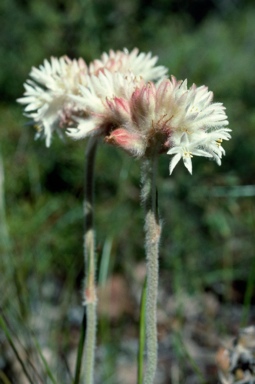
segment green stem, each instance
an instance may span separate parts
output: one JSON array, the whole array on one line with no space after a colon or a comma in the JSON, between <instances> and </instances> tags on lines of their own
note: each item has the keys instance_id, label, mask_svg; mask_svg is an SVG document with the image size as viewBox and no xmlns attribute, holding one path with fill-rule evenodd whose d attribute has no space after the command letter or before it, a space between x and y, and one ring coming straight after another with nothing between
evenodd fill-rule
<instances>
[{"instance_id":1,"label":"green stem","mask_svg":"<svg viewBox=\"0 0 255 384\"><path fill-rule=\"evenodd\" d=\"M92 137L89 140L86 151L85 176L85 191L84 212L85 223L84 246L85 279L84 296L84 304L86 307L84 311L84 315L81 328L81 332L79 346L77 356L75 375L73 384L79 384L81 365L83 353L84 342L85 340L85 384L93 384L94 380L95 350L96 341L97 321L96 309L97 303L95 277L96 268L95 251L94 215L94 169L97 145L97 139Z\"/></svg>"},{"instance_id":2,"label":"green stem","mask_svg":"<svg viewBox=\"0 0 255 384\"><path fill-rule=\"evenodd\" d=\"M97 316L96 312L97 302L95 278L96 269L95 248L94 217L94 169L97 144L97 139L92 137L89 141L86 153L86 174L85 197L85 230L84 243L85 271L85 286L84 303L86 306L87 324L86 329L85 356L85 384L93 384L94 380L95 350L97 325Z\"/></svg>"},{"instance_id":3,"label":"green stem","mask_svg":"<svg viewBox=\"0 0 255 384\"><path fill-rule=\"evenodd\" d=\"M146 304L146 330L147 352L147 361L144 379L144 384L153 384L156 373L158 354L157 331L157 303L158 281L158 256L161 227L158 216L157 207L156 174L156 158L152 159L146 159L143 164L142 171L142 191L141 196L145 211L145 246L147 266L147 281Z\"/></svg>"}]
</instances>

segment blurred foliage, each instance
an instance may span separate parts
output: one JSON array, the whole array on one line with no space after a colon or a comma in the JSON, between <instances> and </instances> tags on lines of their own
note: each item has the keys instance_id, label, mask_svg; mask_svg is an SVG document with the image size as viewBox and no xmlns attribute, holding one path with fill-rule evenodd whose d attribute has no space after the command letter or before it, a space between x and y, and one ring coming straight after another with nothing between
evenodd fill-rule
<instances>
[{"instance_id":1,"label":"blurred foliage","mask_svg":"<svg viewBox=\"0 0 255 384\"><path fill-rule=\"evenodd\" d=\"M255 163L255 85L254 68L255 46L255 8L252 1L231 0L217 1L193 0L108 1L76 0L71 2L67 0L3 0L0 4L0 83L2 99L0 106L0 153L3 161L5 180L2 200L0 249L3 256L0 264L2 303L9 303L15 289L29 307L33 305L33 296L40 293L40 284L52 275L58 278L65 290L80 289L82 282L83 258L83 212L84 154L86 142L62 141L55 136L51 148L47 149L42 141L34 141L34 129L26 124L26 118L22 116L22 109L14 100L23 94L23 85L32 66L37 66L46 58L65 54L75 57L83 56L88 62L107 50L138 47L142 51L150 51L159 56L159 63L169 67L169 73L179 78L188 78L188 83L206 84L215 94L215 100L223 102L227 109L233 138L224 145L226 156L221 167L205 159L194 159L194 173L191 177L179 163L171 178L168 174L169 157L163 155L159 162L158 181L159 203L162 218L164 222L160 264L162 275L168 276L170 290L187 290L194 293L212 289L224 301L232 300L229 289L235 281L246 281L249 277L249 267L254 256L255 194L253 188L248 196L243 193L243 185L254 185ZM97 252L100 260L105 239L113 238L111 268L130 277L137 262L144 259L143 242L143 214L139 204L139 162L129 158L119 150L103 144L99 148L96 166L96 204ZM244 300L245 286L240 300Z\"/></svg>"}]
</instances>

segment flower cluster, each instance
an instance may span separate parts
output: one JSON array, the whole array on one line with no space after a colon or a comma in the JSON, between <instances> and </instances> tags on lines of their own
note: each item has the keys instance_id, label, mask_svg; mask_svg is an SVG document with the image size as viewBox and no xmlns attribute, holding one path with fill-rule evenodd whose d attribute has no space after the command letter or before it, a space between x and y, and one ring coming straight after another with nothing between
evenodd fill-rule
<instances>
[{"instance_id":1,"label":"flower cluster","mask_svg":"<svg viewBox=\"0 0 255 384\"><path fill-rule=\"evenodd\" d=\"M50 62L45 59L43 64L37 68L33 67L30 73L31 81L30 79L24 84L25 90L24 97L18 99L18 103L27 104L25 111L26 115L32 119L37 127L40 134L46 137L46 147L50 146L51 139L53 131L65 126L70 122L72 115L76 112L78 108L69 96L79 94L79 89L80 85L86 84L86 77L88 70L86 63L82 59L76 60L71 60L67 57L62 57L59 59L55 58L51 58Z\"/></svg>"},{"instance_id":2,"label":"flower cluster","mask_svg":"<svg viewBox=\"0 0 255 384\"><path fill-rule=\"evenodd\" d=\"M27 105L25 111L39 127L46 138L46 143L49 147L53 129L65 128L68 135L75 139L80 139L91 135L102 136L106 142L120 147L135 157L151 157L162 153L166 153L173 156L170 163L170 175L181 158L190 173L192 173L192 159L193 155L213 158L220 166L222 156L225 152L221 145L222 141L230 138L230 131L224 106L220 103L213 103L213 94L204 86L197 87L194 83L189 89L186 81L177 81L175 77L166 78L166 69L162 66L155 66L157 58L134 49L130 53L126 50L117 52L111 51L102 55L100 60L95 60L88 65L81 59L73 61L65 57L58 59L52 58L50 64L47 60L39 69L33 68L29 76L34 80L28 80L25 86L26 91L24 97L17 101Z\"/></svg>"}]
</instances>

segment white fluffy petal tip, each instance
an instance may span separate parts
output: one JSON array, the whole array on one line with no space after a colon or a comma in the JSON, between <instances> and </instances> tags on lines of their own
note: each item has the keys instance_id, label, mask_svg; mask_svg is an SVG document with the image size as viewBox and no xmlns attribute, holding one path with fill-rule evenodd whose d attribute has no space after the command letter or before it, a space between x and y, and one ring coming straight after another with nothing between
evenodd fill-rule
<instances>
[{"instance_id":1,"label":"white fluffy petal tip","mask_svg":"<svg viewBox=\"0 0 255 384\"><path fill-rule=\"evenodd\" d=\"M68 128L66 131L66 135L72 138L73 139L78 140L84 138L85 136L84 132L77 128Z\"/></svg>"},{"instance_id":2,"label":"white fluffy petal tip","mask_svg":"<svg viewBox=\"0 0 255 384\"><path fill-rule=\"evenodd\" d=\"M192 162L190 157L187 157L183 156L183 161L185 166L188 170L191 175L192 173Z\"/></svg>"},{"instance_id":3,"label":"white fluffy petal tip","mask_svg":"<svg viewBox=\"0 0 255 384\"><path fill-rule=\"evenodd\" d=\"M180 160L181 158L181 156L178 152L171 160L169 165L169 169L170 175L171 175L175 167Z\"/></svg>"}]
</instances>

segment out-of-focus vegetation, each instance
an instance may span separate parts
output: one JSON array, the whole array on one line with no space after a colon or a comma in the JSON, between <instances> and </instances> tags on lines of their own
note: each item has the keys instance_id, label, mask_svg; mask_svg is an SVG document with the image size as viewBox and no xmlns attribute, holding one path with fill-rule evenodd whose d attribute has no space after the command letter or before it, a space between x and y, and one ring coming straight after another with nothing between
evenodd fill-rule
<instances>
[{"instance_id":1,"label":"out-of-focus vegetation","mask_svg":"<svg viewBox=\"0 0 255 384\"><path fill-rule=\"evenodd\" d=\"M164 223L160 254L161 284L170 295L184 292L191 296L210 291L231 311L231 305L238 305L238 313L230 325L215 319L214 331L223 335L232 334L241 326L255 320L253 307L255 263L254 254L255 206L255 82L254 69L255 47L255 8L252 1L154 0L147 1L59 0L5 0L0 2L0 84L1 88L0 121L0 153L3 165L0 177L0 243L1 259L0 266L1 314L15 335L24 334L34 328L28 320L30 312L40 317L42 301L47 301L49 288L44 284L54 281L53 305L61 310L61 320L47 319L53 323L44 342L64 351L68 343L68 332L64 332L68 310L71 305L79 304L83 272L83 214L84 154L86 142L62 141L55 135L51 148L46 149L43 141L34 141L34 128L25 124L27 120L22 114L22 107L16 104L15 99L22 96L24 83L32 66L37 66L46 58L66 54L73 58L82 57L88 62L99 56L103 50L139 47L141 51L150 51L159 56L159 63L169 67L169 73L180 79L188 78L188 83L205 84L214 92L215 98L226 106L233 138L224 145L226 156L221 167L205 159L194 159L194 169L191 177L180 163L170 178L168 170L169 158L165 155L160 159L158 177L159 206ZM112 239L111 255L107 273L119 273L131 280L137 263L144 261L143 240L143 216L139 204L139 163L120 151L102 143L98 152L96 167L96 219L98 259L100 263L106 241ZM135 314L133 320L123 318L118 324L119 330L107 346L117 343L126 321L138 322ZM3 352L0 369L8 376L7 358ZM109 340L109 330L100 334L101 341ZM114 383L116 379L109 367L112 380L107 383ZM59 329L64 336L59 340ZM104 324L99 330L107 328Z\"/></svg>"}]
</instances>

